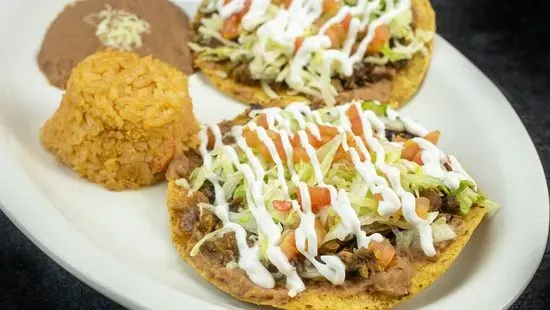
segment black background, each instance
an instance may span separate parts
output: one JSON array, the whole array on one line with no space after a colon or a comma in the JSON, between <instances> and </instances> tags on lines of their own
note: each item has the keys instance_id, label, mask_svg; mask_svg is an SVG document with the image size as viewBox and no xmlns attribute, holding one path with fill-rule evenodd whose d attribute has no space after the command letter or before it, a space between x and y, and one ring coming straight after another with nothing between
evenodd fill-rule
<instances>
[{"instance_id":1,"label":"black background","mask_svg":"<svg viewBox=\"0 0 550 310\"><path fill-rule=\"evenodd\" d=\"M438 33L449 41L464 54L499 86L508 97L527 128L536 146L548 179L550 164L550 110L550 43L550 5L548 1L508 0L432 0L437 16ZM121 309L120 306L99 294L69 274L44 254L16 229L14 225L0 211L0 309ZM547 248L542 264L523 295L517 300L512 309L544 309L550 302L550 256Z\"/></svg>"}]
</instances>

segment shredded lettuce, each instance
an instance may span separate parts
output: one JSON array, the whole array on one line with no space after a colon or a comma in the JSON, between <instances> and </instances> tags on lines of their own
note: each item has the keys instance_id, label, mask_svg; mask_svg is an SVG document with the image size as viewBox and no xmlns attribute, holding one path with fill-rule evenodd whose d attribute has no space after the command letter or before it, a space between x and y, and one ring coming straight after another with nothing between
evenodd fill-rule
<instances>
[{"instance_id":1,"label":"shredded lettuce","mask_svg":"<svg viewBox=\"0 0 550 310\"><path fill-rule=\"evenodd\" d=\"M467 214L473 205L476 204L484 203L490 207L490 208L494 208L495 203L487 201L484 196L480 193L474 190L474 184L468 181L462 180L460 184L459 188L451 193L451 194L455 196L460 206L460 212L463 214Z\"/></svg>"},{"instance_id":2,"label":"shredded lettuce","mask_svg":"<svg viewBox=\"0 0 550 310\"><path fill-rule=\"evenodd\" d=\"M191 183L191 191L198 191L203 185L206 179L206 170L204 166L202 166L193 170L190 177Z\"/></svg>"},{"instance_id":3,"label":"shredded lettuce","mask_svg":"<svg viewBox=\"0 0 550 310\"><path fill-rule=\"evenodd\" d=\"M426 175L416 174L411 174L407 173L401 175L401 181L403 188L407 190L418 191L429 189L438 188L444 188L445 186L440 179Z\"/></svg>"},{"instance_id":4,"label":"shredded lettuce","mask_svg":"<svg viewBox=\"0 0 550 310\"><path fill-rule=\"evenodd\" d=\"M457 235L451 226L445 223L438 223L436 222L431 225L434 242L440 242L454 239Z\"/></svg>"},{"instance_id":5,"label":"shredded lettuce","mask_svg":"<svg viewBox=\"0 0 550 310\"><path fill-rule=\"evenodd\" d=\"M342 139L342 135L338 135L322 146L317 150L317 156L319 160L322 172L325 177L330 168L333 161L335 155L341 143Z\"/></svg>"},{"instance_id":6,"label":"shredded lettuce","mask_svg":"<svg viewBox=\"0 0 550 310\"><path fill-rule=\"evenodd\" d=\"M391 21L389 25L390 35L394 37L402 37L403 35L403 29L406 29L412 22L413 17L412 14L412 10L409 9L404 11L398 15Z\"/></svg>"},{"instance_id":7,"label":"shredded lettuce","mask_svg":"<svg viewBox=\"0 0 550 310\"><path fill-rule=\"evenodd\" d=\"M231 197L234 197L234 193L236 189L243 180L244 178L243 172L237 171L227 176L225 182L222 187L224 191L226 201L231 199Z\"/></svg>"},{"instance_id":8,"label":"shredded lettuce","mask_svg":"<svg viewBox=\"0 0 550 310\"><path fill-rule=\"evenodd\" d=\"M362 101L362 108L365 110L369 110L373 111L376 115L381 116L387 116L387 111L388 105L386 104L380 103L373 101Z\"/></svg>"},{"instance_id":9,"label":"shredded lettuce","mask_svg":"<svg viewBox=\"0 0 550 310\"><path fill-rule=\"evenodd\" d=\"M337 240L344 241L348 235L347 229L344 225L344 224L340 222L332 227L325 236L322 243L325 243L329 241L337 239Z\"/></svg>"},{"instance_id":10,"label":"shredded lettuce","mask_svg":"<svg viewBox=\"0 0 550 310\"><path fill-rule=\"evenodd\" d=\"M244 199L246 195L246 189L245 184L247 183L242 183L236 187L233 193L233 198L235 199L239 198Z\"/></svg>"},{"instance_id":11,"label":"shredded lettuce","mask_svg":"<svg viewBox=\"0 0 550 310\"><path fill-rule=\"evenodd\" d=\"M385 58L390 62L396 62L402 60L409 59L413 56L411 54L401 53L395 51L387 45L383 47L381 51Z\"/></svg>"},{"instance_id":12,"label":"shredded lettuce","mask_svg":"<svg viewBox=\"0 0 550 310\"><path fill-rule=\"evenodd\" d=\"M252 215L250 210L246 209L247 210L243 210L240 212L229 212L229 220L236 223L240 224L246 231L257 234L258 233L258 229L257 224L254 217Z\"/></svg>"},{"instance_id":13,"label":"shredded lettuce","mask_svg":"<svg viewBox=\"0 0 550 310\"><path fill-rule=\"evenodd\" d=\"M265 235L260 231L258 231L258 243L260 248L259 251L259 256L262 261L267 262L268 262L267 251L269 243L268 237Z\"/></svg>"}]
</instances>

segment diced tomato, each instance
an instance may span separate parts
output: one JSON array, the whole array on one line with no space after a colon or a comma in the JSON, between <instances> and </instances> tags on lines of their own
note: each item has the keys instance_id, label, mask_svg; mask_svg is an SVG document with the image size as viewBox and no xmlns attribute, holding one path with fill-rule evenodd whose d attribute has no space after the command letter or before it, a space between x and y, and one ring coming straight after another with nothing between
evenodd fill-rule
<instances>
[{"instance_id":1,"label":"diced tomato","mask_svg":"<svg viewBox=\"0 0 550 310\"><path fill-rule=\"evenodd\" d=\"M343 25L339 23L340 24L334 24L332 25L326 30L325 35L328 36L331 41L331 47L334 48L338 48L342 47L344 41L346 36L346 31Z\"/></svg>"},{"instance_id":2,"label":"diced tomato","mask_svg":"<svg viewBox=\"0 0 550 310\"><path fill-rule=\"evenodd\" d=\"M291 210L292 209L292 205L290 201L278 200L274 200L273 203L273 207L277 210L283 212L287 212Z\"/></svg>"},{"instance_id":3,"label":"diced tomato","mask_svg":"<svg viewBox=\"0 0 550 310\"><path fill-rule=\"evenodd\" d=\"M322 187L308 187L308 191L310 196L311 205L311 209L313 213L317 213L324 207L330 204L331 200L330 197L330 193L329 189ZM302 205L301 194L299 190L297 192L297 199L299 204Z\"/></svg>"},{"instance_id":4,"label":"diced tomato","mask_svg":"<svg viewBox=\"0 0 550 310\"><path fill-rule=\"evenodd\" d=\"M290 6L292 2L292 0L273 0L274 4L281 5L285 8L288 9Z\"/></svg>"},{"instance_id":5,"label":"diced tomato","mask_svg":"<svg viewBox=\"0 0 550 310\"><path fill-rule=\"evenodd\" d=\"M281 242L279 243L279 247L280 247L282 251L289 260L296 259L299 254L299 252L296 246L295 231L291 230L282 236Z\"/></svg>"},{"instance_id":6,"label":"diced tomato","mask_svg":"<svg viewBox=\"0 0 550 310\"><path fill-rule=\"evenodd\" d=\"M302 36L300 36L296 38L294 42L294 53L298 53L297 52L300 48L302 45L305 38Z\"/></svg>"},{"instance_id":7,"label":"diced tomato","mask_svg":"<svg viewBox=\"0 0 550 310\"><path fill-rule=\"evenodd\" d=\"M325 13L334 14L339 10L340 6L340 1L338 0L323 0L323 12Z\"/></svg>"},{"instance_id":8,"label":"diced tomato","mask_svg":"<svg viewBox=\"0 0 550 310\"><path fill-rule=\"evenodd\" d=\"M234 14L225 20L220 31L221 36L225 39L230 40L232 40L238 37L239 33L239 26L240 22L237 14Z\"/></svg>"},{"instance_id":9,"label":"diced tomato","mask_svg":"<svg viewBox=\"0 0 550 310\"><path fill-rule=\"evenodd\" d=\"M427 134L424 138L425 139L432 143L432 144L437 145L439 140L440 135L440 131L438 129Z\"/></svg>"},{"instance_id":10,"label":"diced tomato","mask_svg":"<svg viewBox=\"0 0 550 310\"><path fill-rule=\"evenodd\" d=\"M401 158L411 161L413 161L417 153L420 152L420 148L417 143L411 140L407 140L405 143L401 153Z\"/></svg>"},{"instance_id":11,"label":"diced tomato","mask_svg":"<svg viewBox=\"0 0 550 310\"><path fill-rule=\"evenodd\" d=\"M261 141L256 132L253 132L246 128L243 131L243 136L245 139L248 146L260 152L260 153L266 160L273 161L271 154L269 150L265 144ZM282 161L286 161L286 154L282 145L282 142L279 134L275 132L270 130L266 130L267 134L274 144L278 154Z\"/></svg>"},{"instance_id":12,"label":"diced tomato","mask_svg":"<svg viewBox=\"0 0 550 310\"><path fill-rule=\"evenodd\" d=\"M299 146L293 148L293 160L295 164L301 162L301 161L305 162L309 162L310 160L309 155L308 157L307 153L303 147Z\"/></svg>"},{"instance_id":13,"label":"diced tomato","mask_svg":"<svg viewBox=\"0 0 550 310\"><path fill-rule=\"evenodd\" d=\"M382 268L386 269L390 265L392 261L395 256L396 252L394 248L388 241L378 242L373 241L369 243L369 249L373 251L375 257L377 262Z\"/></svg>"},{"instance_id":14,"label":"diced tomato","mask_svg":"<svg viewBox=\"0 0 550 310\"><path fill-rule=\"evenodd\" d=\"M319 125L318 127L322 139L325 143L329 141L335 137L337 134L338 136L338 132L337 128L331 126Z\"/></svg>"},{"instance_id":15,"label":"diced tomato","mask_svg":"<svg viewBox=\"0 0 550 310\"><path fill-rule=\"evenodd\" d=\"M349 14L345 16L341 23L345 31L348 32L349 30L350 25L352 18L351 14Z\"/></svg>"},{"instance_id":16,"label":"diced tomato","mask_svg":"<svg viewBox=\"0 0 550 310\"><path fill-rule=\"evenodd\" d=\"M248 11L250 7L252 0L246 0L243 9L239 12L232 15L224 21L221 28L220 33L222 37L228 40L232 40L238 37L239 33L239 28L241 20ZM232 0L225 0L225 3L228 3Z\"/></svg>"},{"instance_id":17,"label":"diced tomato","mask_svg":"<svg viewBox=\"0 0 550 310\"><path fill-rule=\"evenodd\" d=\"M424 219L426 219L428 215L428 213L430 209L430 202L428 198L424 197L420 197L416 198L416 212L418 216Z\"/></svg>"},{"instance_id":18,"label":"diced tomato","mask_svg":"<svg viewBox=\"0 0 550 310\"><path fill-rule=\"evenodd\" d=\"M243 137L244 137L247 144L252 148L258 147L261 143L261 141L258 136L256 132L251 131L247 128L246 127L243 131Z\"/></svg>"},{"instance_id":19,"label":"diced tomato","mask_svg":"<svg viewBox=\"0 0 550 310\"><path fill-rule=\"evenodd\" d=\"M256 122L258 126L265 128L263 129L268 129L268 124L266 116L264 113L260 113L262 114L258 115Z\"/></svg>"},{"instance_id":20,"label":"diced tomato","mask_svg":"<svg viewBox=\"0 0 550 310\"><path fill-rule=\"evenodd\" d=\"M421 158L422 152L423 151L418 151L414 157L413 160L414 162L420 165L423 165L422 156Z\"/></svg>"},{"instance_id":21,"label":"diced tomato","mask_svg":"<svg viewBox=\"0 0 550 310\"><path fill-rule=\"evenodd\" d=\"M380 52L385 45L389 40L389 27L386 25L381 25L376 28L374 36L367 49L368 53L376 53Z\"/></svg>"},{"instance_id":22,"label":"diced tomato","mask_svg":"<svg viewBox=\"0 0 550 310\"><path fill-rule=\"evenodd\" d=\"M286 158L286 153L282 144L282 141L280 136L277 132L269 130L267 130L267 133L269 137L273 142L275 146L277 152L279 156L283 162L286 161L287 157ZM269 154L268 159L272 160L271 156L267 147L262 144L267 150L268 154Z\"/></svg>"},{"instance_id":23,"label":"diced tomato","mask_svg":"<svg viewBox=\"0 0 550 310\"><path fill-rule=\"evenodd\" d=\"M310 130L308 128L306 131L308 139L309 144L311 144L314 148L318 148L322 146L324 143L320 140L319 140L314 136L312 135ZM302 145L300 137L298 134L295 134L291 140L291 142L292 146L297 147L302 147Z\"/></svg>"},{"instance_id":24,"label":"diced tomato","mask_svg":"<svg viewBox=\"0 0 550 310\"><path fill-rule=\"evenodd\" d=\"M343 147L341 145L337 150L334 157L334 161L337 162L342 160L346 160L350 162L351 164L352 160L351 157L348 152L344 151Z\"/></svg>"},{"instance_id":25,"label":"diced tomato","mask_svg":"<svg viewBox=\"0 0 550 310\"><path fill-rule=\"evenodd\" d=\"M361 120L360 113L357 108L353 103L348 109L346 112L346 114L350 120L353 134L358 135L358 136L363 134L363 130Z\"/></svg>"}]
</instances>

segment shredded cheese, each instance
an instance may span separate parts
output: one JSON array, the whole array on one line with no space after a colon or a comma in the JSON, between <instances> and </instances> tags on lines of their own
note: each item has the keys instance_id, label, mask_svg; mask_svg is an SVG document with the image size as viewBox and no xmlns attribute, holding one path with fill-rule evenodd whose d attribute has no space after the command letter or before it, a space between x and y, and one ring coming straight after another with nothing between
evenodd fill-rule
<instances>
[{"instance_id":1,"label":"shredded cheese","mask_svg":"<svg viewBox=\"0 0 550 310\"><path fill-rule=\"evenodd\" d=\"M131 13L124 10L113 9L110 5L106 4L104 9L97 13L93 13L83 19L96 27L95 35L99 38L103 45L109 47L124 51L131 51L142 46L142 35L145 33L150 33L151 28L148 22Z\"/></svg>"}]
</instances>

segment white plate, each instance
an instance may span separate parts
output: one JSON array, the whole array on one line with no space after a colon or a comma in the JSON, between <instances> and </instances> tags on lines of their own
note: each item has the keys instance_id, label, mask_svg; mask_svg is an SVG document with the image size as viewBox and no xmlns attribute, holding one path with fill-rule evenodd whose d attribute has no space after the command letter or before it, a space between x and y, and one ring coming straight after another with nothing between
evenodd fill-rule
<instances>
[{"instance_id":1,"label":"white plate","mask_svg":"<svg viewBox=\"0 0 550 310\"><path fill-rule=\"evenodd\" d=\"M0 195L3 210L29 238L58 263L102 293L126 306L137 308L164 309L251 307L226 296L202 279L180 260L171 246L165 202L165 184L137 191L114 193L82 180L68 169L59 165L39 144L38 133L40 126L54 111L60 100L61 92L49 86L36 65L35 56L47 26L67 1L31 1L5 1L0 12L0 41L2 45L0 52L0 169ZM448 309L502 309L510 305L528 283L540 262L545 246L548 229L548 194L542 166L528 134L506 99L486 77L448 43L438 36L432 66L422 89L404 111L430 127L442 129L442 147L458 157L488 195L502 205L502 210L491 219L484 221L452 268L431 287L402 308ZM197 75L191 81L191 91L198 117L202 122L212 122L235 115L245 108L213 90ZM183 6L192 13L197 3L192 1Z\"/></svg>"}]
</instances>

